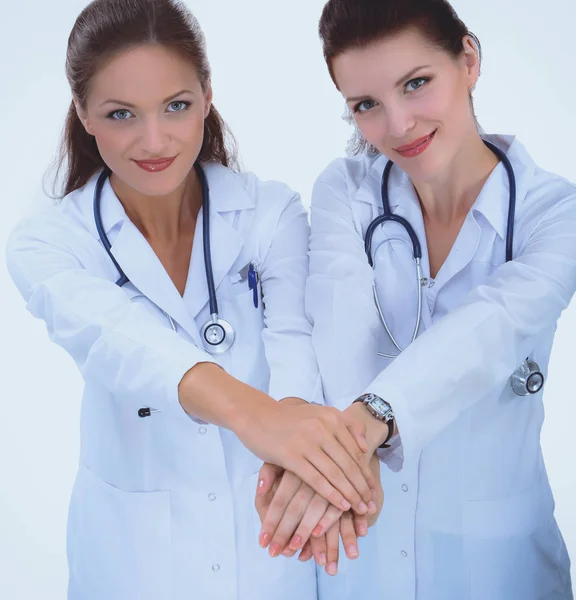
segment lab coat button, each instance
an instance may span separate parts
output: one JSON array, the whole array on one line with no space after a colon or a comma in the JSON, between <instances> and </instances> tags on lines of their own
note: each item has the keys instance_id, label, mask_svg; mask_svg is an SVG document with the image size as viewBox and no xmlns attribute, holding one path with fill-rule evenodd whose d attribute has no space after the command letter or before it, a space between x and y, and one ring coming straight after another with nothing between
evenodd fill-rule
<instances>
[{"instance_id":1,"label":"lab coat button","mask_svg":"<svg viewBox=\"0 0 576 600\"><path fill-rule=\"evenodd\" d=\"M198 429L199 434L204 435L207 433L207 428L202 426Z\"/></svg>"},{"instance_id":2,"label":"lab coat button","mask_svg":"<svg viewBox=\"0 0 576 600\"><path fill-rule=\"evenodd\" d=\"M213 501L216 500L216 495L214 493L210 493L208 496L209 501Z\"/></svg>"},{"instance_id":3,"label":"lab coat button","mask_svg":"<svg viewBox=\"0 0 576 600\"><path fill-rule=\"evenodd\" d=\"M421 286L427 286L429 281L428 278L425 277L421 279Z\"/></svg>"},{"instance_id":4,"label":"lab coat button","mask_svg":"<svg viewBox=\"0 0 576 600\"><path fill-rule=\"evenodd\" d=\"M215 563L212 567L212 569L214 572L218 572L220 569L220 565L216 564Z\"/></svg>"},{"instance_id":5,"label":"lab coat button","mask_svg":"<svg viewBox=\"0 0 576 600\"><path fill-rule=\"evenodd\" d=\"M409 491L408 490L408 486L405 484L403 485L402 486L402 490L405 492Z\"/></svg>"},{"instance_id":6,"label":"lab coat button","mask_svg":"<svg viewBox=\"0 0 576 600\"><path fill-rule=\"evenodd\" d=\"M401 553L401 554L403 557L407 557L408 555L406 551L402 550Z\"/></svg>"}]
</instances>

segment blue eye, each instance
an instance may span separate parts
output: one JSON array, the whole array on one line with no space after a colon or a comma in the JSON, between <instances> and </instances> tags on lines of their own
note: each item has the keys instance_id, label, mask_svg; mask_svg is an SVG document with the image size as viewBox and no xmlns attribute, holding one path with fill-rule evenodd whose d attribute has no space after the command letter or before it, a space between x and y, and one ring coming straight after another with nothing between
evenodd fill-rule
<instances>
[{"instance_id":1,"label":"blue eye","mask_svg":"<svg viewBox=\"0 0 576 600\"><path fill-rule=\"evenodd\" d=\"M363 100L355 105L352 112L356 113L361 112L359 113L364 113L372 109L376 104L377 103L373 100Z\"/></svg>"},{"instance_id":2,"label":"blue eye","mask_svg":"<svg viewBox=\"0 0 576 600\"><path fill-rule=\"evenodd\" d=\"M410 81L406 84L406 91L410 92L415 91L419 89L425 85L430 79L426 77L419 77L421 78L417 78Z\"/></svg>"},{"instance_id":3,"label":"blue eye","mask_svg":"<svg viewBox=\"0 0 576 600\"><path fill-rule=\"evenodd\" d=\"M182 112L186 110L190 107L191 103L186 101L172 101L168 106L168 112ZM169 109L172 108L172 110Z\"/></svg>"},{"instance_id":4,"label":"blue eye","mask_svg":"<svg viewBox=\"0 0 576 600\"><path fill-rule=\"evenodd\" d=\"M132 115L132 114L129 110L125 109L118 109L108 114L107 117L114 120L119 120L123 121L129 119Z\"/></svg>"}]
</instances>

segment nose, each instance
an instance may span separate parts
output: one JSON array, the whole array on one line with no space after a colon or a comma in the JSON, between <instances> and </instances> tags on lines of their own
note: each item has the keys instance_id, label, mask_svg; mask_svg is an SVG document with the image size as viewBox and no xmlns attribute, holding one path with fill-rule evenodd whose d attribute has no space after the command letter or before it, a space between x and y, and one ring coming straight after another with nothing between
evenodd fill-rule
<instances>
[{"instance_id":1,"label":"nose","mask_svg":"<svg viewBox=\"0 0 576 600\"><path fill-rule=\"evenodd\" d=\"M155 117L150 117L143 122L142 136L141 137L142 150L152 157L157 156L162 156L163 149L167 148L169 137L161 121Z\"/></svg>"},{"instance_id":2,"label":"nose","mask_svg":"<svg viewBox=\"0 0 576 600\"><path fill-rule=\"evenodd\" d=\"M414 128L416 121L412 111L406 102L397 102L389 104L384 112L385 130L388 136L401 141L406 139L408 133Z\"/></svg>"}]
</instances>

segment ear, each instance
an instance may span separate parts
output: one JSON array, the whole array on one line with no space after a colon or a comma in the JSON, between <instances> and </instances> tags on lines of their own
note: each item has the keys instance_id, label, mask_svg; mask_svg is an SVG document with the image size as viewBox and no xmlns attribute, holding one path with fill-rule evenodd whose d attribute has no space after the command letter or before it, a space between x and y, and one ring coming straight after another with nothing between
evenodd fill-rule
<instances>
[{"instance_id":1,"label":"ear","mask_svg":"<svg viewBox=\"0 0 576 600\"><path fill-rule=\"evenodd\" d=\"M207 118L212 106L213 96L213 92L210 80L207 85L206 91L204 95L205 101L205 109L204 118Z\"/></svg>"},{"instance_id":2,"label":"ear","mask_svg":"<svg viewBox=\"0 0 576 600\"><path fill-rule=\"evenodd\" d=\"M471 36L465 36L463 39L463 51L464 53L463 58L466 70L466 73L468 81L468 87L471 92L474 88L480 75L480 62L479 49Z\"/></svg>"},{"instance_id":3,"label":"ear","mask_svg":"<svg viewBox=\"0 0 576 600\"><path fill-rule=\"evenodd\" d=\"M94 135L89 122L86 110L82 107L79 101L75 98L73 98L73 102L76 110L77 115L82 124L89 135Z\"/></svg>"}]
</instances>

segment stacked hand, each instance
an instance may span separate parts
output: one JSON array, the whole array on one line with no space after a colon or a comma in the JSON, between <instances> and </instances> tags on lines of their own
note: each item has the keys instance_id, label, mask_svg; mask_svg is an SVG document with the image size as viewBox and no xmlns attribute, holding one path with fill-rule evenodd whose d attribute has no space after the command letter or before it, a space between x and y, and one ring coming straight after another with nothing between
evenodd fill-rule
<instances>
[{"instance_id":1,"label":"stacked hand","mask_svg":"<svg viewBox=\"0 0 576 600\"><path fill-rule=\"evenodd\" d=\"M357 539L367 534L368 528L377 520L383 504L383 492L380 483L380 466L375 451L379 441L372 436L368 444L365 439L366 424L372 425L370 414L366 420L363 406L356 405L341 414L348 429L366 450L360 462L364 473L367 468L372 476L371 497L365 510L348 509L328 501L322 493L318 493L292 472L270 463L265 463L260 472L256 503L262 526L259 542L262 547L269 547L269 552L272 557L280 555L291 557L300 551L299 560L306 561L314 556L317 564L324 566L329 574L336 575L337 569L340 537L348 558L353 559L359 556ZM378 436L383 429L377 429Z\"/></svg>"}]
</instances>

